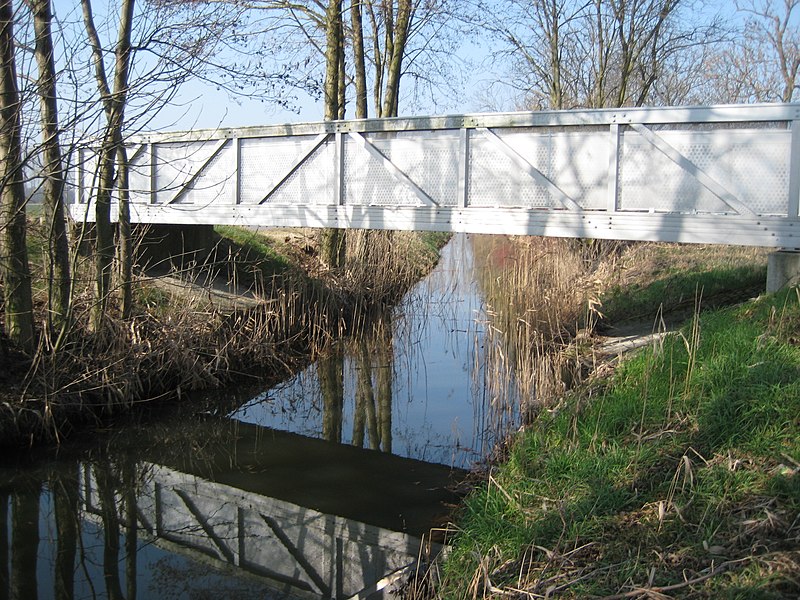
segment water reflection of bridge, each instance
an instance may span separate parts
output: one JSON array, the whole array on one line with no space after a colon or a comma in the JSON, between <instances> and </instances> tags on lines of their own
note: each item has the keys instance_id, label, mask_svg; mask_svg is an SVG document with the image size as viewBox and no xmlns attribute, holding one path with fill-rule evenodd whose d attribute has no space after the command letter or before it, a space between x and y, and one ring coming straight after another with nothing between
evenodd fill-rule
<instances>
[{"instance_id":1,"label":"water reflection of bridge","mask_svg":"<svg viewBox=\"0 0 800 600\"><path fill-rule=\"evenodd\" d=\"M136 513L139 526L147 538L172 553L184 554L223 572L235 567L260 579L281 596L307 595L323 598L364 597L392 581L392 574L414 563L420 550L420 540L414 537L242 490L223 484L212 482L162 466L144 463L138 475L143 481L136 494ZM87 513L103 523L102 499L93 467L87 465L83 470L81 495Z\"/></svg>"},{"instance_id":2,"label":"water reflection of bridge","mask_svg":"<svg viewBox=\"0 0 800 600\"><path fill-rule=\"evenodd\" d=\"M414 562L418 558L421 523L435 521L438 501L454 498L443 489L453 474L450 469L384 454L210 418L199 428L194 455L186 459L154 444L139 461L130 460L124 443L116 453L102 452L98 460L65 462L41 468L34 477L15 478L0 489L0 597L42 597L77 598L99 595L111 598L224 596L227 589L235 597L300 598L338 598L365 597L392 580L392 574ZM393 493L396 509L386 506Z\"/></svg>"}]
</instances>

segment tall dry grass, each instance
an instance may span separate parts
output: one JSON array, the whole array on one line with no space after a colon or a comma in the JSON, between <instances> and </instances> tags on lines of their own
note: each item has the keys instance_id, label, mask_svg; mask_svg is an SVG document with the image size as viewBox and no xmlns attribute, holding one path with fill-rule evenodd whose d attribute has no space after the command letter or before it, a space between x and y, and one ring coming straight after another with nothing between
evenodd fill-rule
<instances>
[{"instance_id":1,"label":"tall dry grass","mask_svg":"<svg viewBox=\"0 0 800 600\"><path fill-rule=\"evenodd\" d=\"M524 422L582 379L592 358L585 341L600 314L600 295L612 278L621 247L618 243L601 243L551 238L476 236L472 239L476 265L477 278L487 306L486 338L484 348L488 384L496 418L501 421L511 420L518 410Z\"/></svg>"}]
</instances>

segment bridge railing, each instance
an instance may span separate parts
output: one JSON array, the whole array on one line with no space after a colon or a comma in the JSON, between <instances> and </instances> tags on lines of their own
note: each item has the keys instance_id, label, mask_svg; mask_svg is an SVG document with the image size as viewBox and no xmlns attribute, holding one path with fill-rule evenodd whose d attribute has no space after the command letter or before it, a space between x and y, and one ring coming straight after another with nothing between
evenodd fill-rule
<instances>
[{"instance_id":1,"label":"bridge railing","mask_svg":"<svg viewBox=\"0 0 800 600\"><path fill-rule=\"evenodd\" d=\"M800 104L665 108L641 108L489 114L342 121L152 134L130 144L132 220L155 223L225 223L270 226L357 227L384 229L416 229L674 241L707 242L800 247ZM91 147L81 150L74 177L77 201L72 211L75 218L94 220L89 203L96 185L96 158Z\"/></svg>"}]
</instances>

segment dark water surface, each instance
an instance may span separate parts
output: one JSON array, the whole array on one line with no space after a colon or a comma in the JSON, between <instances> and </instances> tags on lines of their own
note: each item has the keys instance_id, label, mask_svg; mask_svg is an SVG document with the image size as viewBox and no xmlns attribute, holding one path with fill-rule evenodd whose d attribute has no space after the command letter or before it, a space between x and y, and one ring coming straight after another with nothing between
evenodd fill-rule
<instances>
[{"instance_id":1,"label":"dark water surface","mask_svg":"<svg viewBox=\"0 0 800 600\"><path fill-rule=\"evenodd\" d=\"M322 359L280 387L248 397L229 413L164 418L160 422L98 433L98 442L73 444L33 457L0 458L0 598L337 598L366 597L391 581L391 575L418 560L421 539L443 524L457 496L452 490L470 465L488 452L507 419L492 408L497 389L484 362L486 321L473 271L471 244L466 236L456 236L444 250L438 268L408 294L401 306L369 323L363 336L340 343Z\"/></svg>"}]
</instances>

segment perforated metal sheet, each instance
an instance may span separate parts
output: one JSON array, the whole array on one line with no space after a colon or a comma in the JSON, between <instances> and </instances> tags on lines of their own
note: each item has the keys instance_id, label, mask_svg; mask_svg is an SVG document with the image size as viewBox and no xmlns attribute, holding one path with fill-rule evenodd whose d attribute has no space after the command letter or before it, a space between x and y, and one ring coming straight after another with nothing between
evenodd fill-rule
<instances>
[{"instance_id":1,"label":"perforated metal sheet","mask_svg":"<svg viewBox=\"0 0 800 600\"><path fill-rule=\"evenodd\" d=\"M364 136L372 145L439 205L444 206L455 206L458 202L459 136L458 131L439 131L405 132L386 134L370 134ZM420 205L422 201L402 183L398 182L380 162L350 141L346 144L345 159L345 204L391 205ZM387 185L381 187L374 185L375 176Z\"/></svg>"},{"instance_id":2,"label":"perforated metal sheet","mask_svg":"<svg viewBox=\"0 0 800 600\"><path fill-rule=\"evenodd\" d=\"M790 134L787 130L758 130L739 131L725 130L704 132L696 131L657 131L658 135L757 214L786 215L788 210L789 158ZM730 213L735 211L711 192L691 174L679 166L635 131L626 131L622 136L620 170L620 209L691 213Z\"/></svg>"},{"instance_id":3,"label":"perforated metal sheet","mask_svg":"<svg viewBox=\"0 0 800 600\"><path fill-rule=\"evenodd\" d=\"M468 205L539 208L565 208L560 198L563 194L585 209L602 208L605 204L610 142L609 134L591 131L583 134L567 132L540 133L532 129L495 129L494 133L526 162L552 183L562 194L557 193L542 182L535 179L515 161L484 136L474 135L470 144L470 172Z\"/></svg>"},{"instance_id":4,"label":"perforated metal sheet","mask_svg":"<svg viewBox=\"0 0 800 600\"><path fill-rule=\"evenodd\" d=\"M291 138L246 138L240 140L240 202L244 204L260 203L313 146L315 136L299 136ZM283 189L281 194L289 202L294 203L302 201L301 196L291 197Z\"/></svg>"},{"instance_id":5,"label":"perforated metal sheet","mask_svg":"<svg viewBox=\"0 0 800 600\"><path fill-rule=\"evenodd\" d=\"M150 158L149 145L142 145L145 147L135 146L128 149L129 161L129 178L130 196L131 202L142 203L150 203L151 162Z\"/></svg>"},{"instance_id":6,"label":"perforated metal sheet","mask_svg":"<svg viewBox=\"0 0 800 600\"><path fill-rule=\"evenodd\" d=\"M334 140L327 140L301 164L299 168L281 185L274 192L266 202L273 204L305 204L312 205L329 204L333 202L335 189L334 166Z\"/></svg>"},{"instance_id":7,"label":"perforated metal sheet","mask_svg":"<svg viewBox=\"0 0 800 600\"><path fill-rule=\"evenodd\" d=\"M233 203L235 190L234 186L236 166L234 150L230 140L225 140L225 146L212 158L221 143L218 139L204 142L172 143L157 144L155 148L156 173L155 180L155 203L159 204L168 203L208 205L214 202Z\"/></svg>"},{"instance_id":8,"label":"perforated metal sheet","mask_svg":"<svg viewBox=\"0 0 800 600\"><path fill-rule=\"evenodd\" d=\"M607 194L609 157L611 141L609 131L555 131L547 133L539 133L532 129L513 129L499 132L501 138L530 164L535 167L567 196L576 202L582 209L599 209L605 207Z\"/></svg>"}]
</instances>

